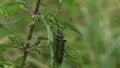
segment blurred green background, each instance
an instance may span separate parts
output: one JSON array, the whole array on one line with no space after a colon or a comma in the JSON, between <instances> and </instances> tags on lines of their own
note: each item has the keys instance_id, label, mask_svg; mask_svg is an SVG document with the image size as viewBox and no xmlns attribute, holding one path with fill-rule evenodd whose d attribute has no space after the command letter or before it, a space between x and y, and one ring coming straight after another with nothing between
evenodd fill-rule
<instances>
[{"instance_id":1,"label":"blurred green background","mask_svg":"<svg viewBox=\"0 0 120 68\"><path fill-rule=\"evenodd\" d=\"M59 23L60 22L66 21L70 18L72 18L72 23L69 23L73 26L71 28L67 27L64 31L65 35L65 38L67 41L65 45L65 48L69 55L66 58L65 56L62 64L62 68L120 68L120 17L120 1L118 0L63 0L63 4L61 9L60 10L57 15ZM14 44L9 44L11 41L8 37L15 35L9 31L12 31L9 26L13 27L13 29L20 38L24 40L27 38L29 28L28 24L30 24L32 20L31 19L32 16L30 12L25 10L24 7L27 7L27 4L22 0L0 0L0 51L0 68L19 68L23 52L24 51L19 50L10 46L14 46ZM50 59L51 61L49 47L47 48L38 48L41 52L41 54L36 53L38 52L33 51L30 53L27 59L26 68L50 68ZM46 15L50 13L54 13L58 4L58 0L42 0L42 3L39 10L42 15ZM35 38L44 34L45 38L47 36L45 28L45 25L42 23L37 23L34 31L33 38ZM32 7L31 9L34 10L36 0L30 0ZM44 41L41 41L40 45L48 45L48 41L42 40ZM81 32L82 36L80 34ZM8 23L7 25L5 24Z\"/></svg>"}]
</instances>

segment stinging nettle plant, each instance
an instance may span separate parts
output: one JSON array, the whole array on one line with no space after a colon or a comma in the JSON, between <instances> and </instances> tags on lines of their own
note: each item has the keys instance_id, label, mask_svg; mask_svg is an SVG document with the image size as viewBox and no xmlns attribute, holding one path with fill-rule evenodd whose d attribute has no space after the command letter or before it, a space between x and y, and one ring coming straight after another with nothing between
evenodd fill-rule
<instances>
[{"instance_id":1,"label":"stinging nettle plant","mask_svg":"<svg viewBox=\"0 0 120 68\"><path fill-rule=\"evenodd\" d=\"M33 9L33 4L32 6L31 1L27 0L23 1L24 0L16 0L12 1L5 1L5 3L1 5L0 6L0 14L3 18L5 23L0 23L0 27L1 27L7 30L11 34L8 37L11 42L7 44L1 44L1 47L5 48L10 46L12 45L16 45L11 47L17 48L23 51L23 56L20 58L22 59L19 65L17 65L21 68L25 68L27 58L28 58L29 53L31 53L31 51L35 51L41 54L41 51L40 53L39 48L49 47L49 52L51 56L51 68L57 68L61 66L62 62L64 57L68 55L68 54L65 49L65 44L66 40L64 40L64 35L63 31L67 25L70 29L80 34L81 35L77 29L72 25L68 22L64 22L62 23L57 20L57 16L56 16L60 9L61 9L62 5L62 0L59 0L59 2L57 8L55 8L55 10L54 14L48 14L44 15L39 9L41 9L41 5L43 5L42 0L35 0L36 2L36 4L34 8ZM15 27L20 24L22 24L22 22L27 22L23 20L26 20L27 16L16 20L14 19L13 21L11 19L13 14L14 15L17 11L22 10L20 9L27 11L29 19L31 19L28 21L32 23L26 23L27 26L29 26L29 30L27 27L27 35L25 35L25 37L27 36L27 39L22 38L22 35L18 34L19 32L16 31ZM42 33L44 34L37 36L35 36L37 38L34 38L35 33L35 28L37 27L37 23L38 24L45 26L45 28L40 30L37 34ZM40 44L42 39L44 41L48 40L47 41L48 46L41 46ZM47 36L44 37L44 36L46 32ZM32 13L31 14L31 15L28 14ZM8 23L11 22L13 23ZM20 28L23 29L25 28ZM65 53L66 55L63 54ZM22 17L22 14L21 15Z\"/></svg>"}]
</instances>

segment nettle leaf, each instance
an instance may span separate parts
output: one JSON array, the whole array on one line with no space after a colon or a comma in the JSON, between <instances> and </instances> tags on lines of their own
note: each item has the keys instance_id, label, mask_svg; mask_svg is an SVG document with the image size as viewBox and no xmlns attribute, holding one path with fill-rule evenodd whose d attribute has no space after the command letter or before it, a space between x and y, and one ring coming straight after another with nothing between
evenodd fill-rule
<instances>
[{"instance_id":1,"label":"nettle leaf","mask_svg":"<svg viewBox=\"0 0 120 68\"><path fill-rule=\"evenodd\" d=\"M17 38L14 36L8 36L8 37L11 41L15 41L15 43Z\"/></svg>"},{"instance_id":2,"label":"nettle leaf","mask_svg":"<svg viewBox=\"0 0 120 68\"><path fill-rule=\"evenodd\" d=\"M26 18L24 17L17 19L13 21L12 20L12 25L16 26L22 24L24 22Z\"/></svg>"},{"instance_id":3,"label":"nettle leaf","mask_svg":"<svg viewBox=\"0 0 120 68\"><path fill-rule=\"evenodd\" d=\"M11 34L11 32L12 31L8 30L8 28L0 27L0 38L1 38L5 37Z\"/></svg>"},{"instance_id":4,"label":"nettle leaf","mask_svg":"<svg viewBox=\"0 0 120 68\"><path fill-rule=\"evenodd\" d=\"M43 40L48 40L48 38L44 37L38 37L38 39Z\"/></svg>"},{"instance_id":5,"label":"nettle leaf","mask_svg":"<svg viewBox=\"0 0 120 68\"><path fill-rule=\"evenodd\" d=\"M25 5L25 3L23 2L12 1L8 1L6 2L0 6L1 12L0 10L1 13L0 14L3 15L4 14L10 16L12 15L19 10L21 5Z\"/></svg>"},{"instance_id":6,"label":"nettle leaf","mask_svg":"<svg viewBox=\"0 0 120 68\"><path fill-rule=\"evenodd\" d=\"M0 6L0 16L4 16L4 12L2 8Z\"/></svg>"},{"instance_id":7,"label":"nettle leaf","mask_svg":"<svg viewBox=\"0 0 120 68\"><path fill-rule=\"evenodd\" d=\"M17 58L14 62L16 68L19 67L20 62L21 64L22 58L23 57L18 57L20 58Z\"/></svg>"},{"instance_id":8,"label":"nettle leaf","mask_svg":"<svg viewBox=\"0 0 120 68\"><path fill-rule=\"evenodd\" d=\"M10 34L11 34L11 32L9 28L7 28L7 27L4 23L0 23L0 38L1 38Z\"/></svg>"},{"instance_id":9,"label":"nettle leaf","mask_svg":"<svg viewBox=\"0 0 120 68\"><path fill-rule=\"evenodd\" d=\"M0 23L0 28L1 28L5 29L9 31L9 29L4 25L6 24Z\"/></svg>"},{"instance_id":10,"label":"nettle leaf","mask_svg":"<svg viewBox=\"0 0 120 68\"><path fill-rule=\"evenodd\" d=\"M12 62L6 61L8 62L4 61L0 61L0 65L3 65L2 68L14 68L14 64ZM0 66L0 68L1 68L1 67Z\"/></svg>"},{"instance_id":11,"label":"nettle leaf","mask_svg":"<svg viewBox=\"0 0 120 68\"><path fill-rule=\"evenodd\" d=\"M0 49L1 49L13 46L15 44L11 43L6 43L8 44L0 44Z\"/></svg>"},{"instance_id":12,"label":"nettle leaf","mask_svg":"<svg viewBox=\"0 0 120 68\"><path fill-rule=\"evenodd\" d=\"M5 28L5 27L1 22L0 24L0 28Z\"/></svg>"},{"instance_id":13,"label":"nettle leaf","mask_svg":"<svg viewBox=\"0 0 120 68\"><path fill-rule=\"evenodd\" d=\"M77 33L81 36L82 36L82 33L75 27L77 26L75 26L69 22L65 22L65 25L71 29L73 31Z\"/></svg>"}]
</instances>

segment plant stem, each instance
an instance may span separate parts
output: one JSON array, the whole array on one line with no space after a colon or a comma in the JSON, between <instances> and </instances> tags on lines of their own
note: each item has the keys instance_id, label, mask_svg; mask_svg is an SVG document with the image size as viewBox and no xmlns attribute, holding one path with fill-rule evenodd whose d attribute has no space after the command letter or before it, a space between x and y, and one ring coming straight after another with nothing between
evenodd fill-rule
<instances>
[{"instance_id":1,"label":"plant stem","mask_svg":"<svg viewBox=\"0 0 120 68\"><path fill-rule=\"evenodd\" d=\"M62 7L62 4L63 0L59 0L59 3L55 11L54 16L56 16L58 12L59 12Z\"/></svg>"},{"instance_id":2,"label":"plant stem","mask_svg":"<svg viewBox=\"0 0 120 68\"><path fill-rule=\"evenodd\" d=\"M39 17L40 19L46 26L48 34L48 37L49 41L47 42L51 43L52 40L53 42L53 35L50 29L50 27L45 20L41 17ZM50 51L52 60L51 58L51 68L53 68L53 62L54 62L53 58L54 54L53 48L54 47L50 46Z\"/></svg>"},{"instance_id":3,"label":"plant stem","mask_svg":"<svg viewBox=\"0 0 120 68\"><path fill-rule=\"evenodd\" d=\"M25 48L24 51L23 57L22 61L21 66L20 68L24 68L26 59L27 59L27 56L29 52L26 50L28 49L30 44L28 43L27 43ZM30 29L29 32L28 36L28 40L31 40L32 38L32 36L35 24L36 20L34 18L33 20L33 24L32 24ZM41 0L37 0L36 7L33 13L35 15L37 15L39 8Z\"/></svg>"},{"instance_id":4,"label":"plant stem","mask_svg":"<svg viewBox=\"0 0 120 68\"><path fill-rule=\"evenodd\" d=\"M24 68L25 63L28 53L27 51L24 51L23 59L22 60L21 67L19 68Z\"/></svg>"}]
</instances>

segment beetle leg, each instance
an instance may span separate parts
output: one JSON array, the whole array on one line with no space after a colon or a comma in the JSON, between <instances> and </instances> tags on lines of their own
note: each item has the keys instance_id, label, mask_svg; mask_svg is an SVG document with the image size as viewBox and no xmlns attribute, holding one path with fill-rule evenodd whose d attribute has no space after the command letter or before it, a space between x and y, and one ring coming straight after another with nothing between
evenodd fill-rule
<instances>
[{"instance_id":1,"label":"beetle leg","mask_svg":"<svg viewBox=\"0 0 120 68\"><path fill-rule=\"evenodd\" d=\"M67 51L64 49L65 54L66 53L65 57L67 57L69 55Z\"/></svg>"},{"instance_id":2,"label":"beetle leg","mask_svg":"<svg viewBox=\"0 0 120 68\"><path fill-rule=\"evenodd\" d=\"M64 39L63 40L64 43L68 41Z\"/></svg>"}]
</instances>

